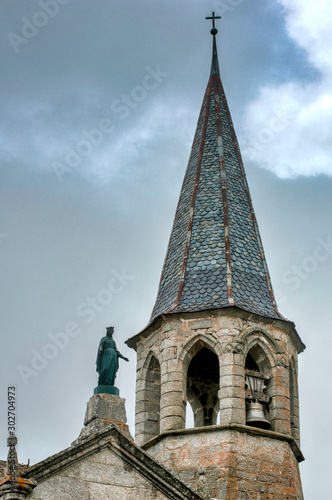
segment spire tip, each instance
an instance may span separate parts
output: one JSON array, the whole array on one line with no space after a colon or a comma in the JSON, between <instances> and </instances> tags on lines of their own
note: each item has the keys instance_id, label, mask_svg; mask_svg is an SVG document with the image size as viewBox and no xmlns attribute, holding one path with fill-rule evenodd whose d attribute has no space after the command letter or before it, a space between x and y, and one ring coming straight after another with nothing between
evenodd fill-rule
<instances>
[{"instance_id":1,"label":"spire tip","mask_svg":"<svg viewBox=\"0 0 332 500\"><path fill-rule=\"evenodd\" d=\"M218 32L218 31L215 27L215 20L217 19L221 19L221 16L215 16L215 12L213 10L212 15L213 16L207 17L206 16L206 20L212 20L212 28L210 32L214 37Z\"/></svg>"}]
</instances>

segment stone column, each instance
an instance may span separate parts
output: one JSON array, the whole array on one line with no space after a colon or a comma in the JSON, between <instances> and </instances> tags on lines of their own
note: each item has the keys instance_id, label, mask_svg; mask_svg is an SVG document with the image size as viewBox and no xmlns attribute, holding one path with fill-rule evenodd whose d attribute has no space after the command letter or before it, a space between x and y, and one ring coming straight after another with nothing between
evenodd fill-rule
<instances>
[{"instance_id":1,"label":"stone column","mask_svg":"<svg viewBox=\"0 0 332 500\"><path fill-rule=\"evenodd\" d=\"M185 428L185 412L186 408L185 399L185 385L186 375L183 371L183 365L178 359L174 359L174 352L170 351L168 354L164 353L164 360L161 365L161 388L160 411L160 432L165 432L170 430L183 429ZM168 358L167 354L173 357Z\"/></svg>"},{"instance_id":2,"label":"stone column","mask_svg":"<svg viewBox=\"0 0 332 500\"><path fill-rule=\"evenodd\" d=\"M151 353L146 357L148 347L139 342L137 347L136 391L135 418L135 442L139 447L159 434L160 430L160 364L156 354Z\"/></svg>"},{"instance_id":3,"label":"stone column","mask_svg":"<svg viewBox=\"0 0 332 500\"><path fill-rule=\"evenodd\" d=\"M290 409L291 429L291 433L300 448L300 429L299 406L298 379L297 378L297 363L295 359L293 364L291 363L289 367L289 380L290 402Z\"/></svg>"},{"instance_id":4,"label":"stone column","mask_svg":"<svg viewBox=\"0 0 332 500\"><path fill-rule=\"evenodd\" d=\"M285 434L291 435L290 416L290 405L289 380L288 365L282 356L278 361L278 365L273 370L273 375L270 388L269 386L269 394L272 396L270 406L269 418L272 425L272 430Z\"/></svg>"},{"instance_id":5,"label":"stone column","mask_svg":"<svg viewBox=\"0 0 332 500\"><path fill-rule=\"evenodd\" d=\"M147 400L145 387L145 383L147 371L147 368L144 369L145 353L144 347L142 343L138 343L137 348L137 355L136 378L136 393L135 416L135 441L138 446L140 446L149 439L146 435L146 400Z\"/></svg>"},{"instance_id":6,"label":"stone column","mask_svg":"<svg viewBox=\"0 0 332 500\"><path fill-rule=\"evenodd\" d=\"M220 373L220 388L219 392L220 408L220 425L237 424L245 425L245 383L244 368L243 345L239 342L235 342L226 344L221 360Z\"/></svg>"}]
</instances>

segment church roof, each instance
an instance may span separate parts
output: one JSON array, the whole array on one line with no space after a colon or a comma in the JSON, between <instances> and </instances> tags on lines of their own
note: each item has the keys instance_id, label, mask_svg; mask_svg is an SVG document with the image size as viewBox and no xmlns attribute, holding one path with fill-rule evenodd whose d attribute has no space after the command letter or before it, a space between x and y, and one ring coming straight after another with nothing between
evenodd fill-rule
<instances>
[{"instance_id":1,"label":"church roof","mask_svg":"<svg viewBox=\"0 0 332 500\"><path fill-rule=\"evenodd\" d=\"M162 314L192 312L234 306L262 316L278 319L284 319L278 311L275 300L257 223L252 204L239 147L220 76L216 42L216 29L213 29L213 50L211 72L200 113L190 156L178 204L160 282L158 294L151 318L150 323Z\"/></svg>"},{"instance_id":2,"label":"church roof","mask_svg":"<svg viewBox=\"0 0 332 500\"><path fill-rule=\"evenodd\" d=\"M124 476L118 467L116 471L118 478L113 477L114 469L112 469L110 460L103 459L95 461L93 457L107 450L114 454L127 466L127 470L143 476L154 488L163 493L165 497L175 500L202 500L202 496L178 478L161 464L127 438L115 425L110 425L95 434L44 460L28 468L23 474L23 478L34 478L37 482L38 498L49 498L49 491L53 494L52 498L58 498L55 493L60 490L66 494L65 498L90 498L83 486L87 488L93 483L102 484L109 487L109 491L117 493L117 486L124 486L123 481ZM128 489L130 498L142 498L138 493L140 482L136 481ZM103 480L103 472L107 477L107 481ZM52 481L58 478L58 483ZM134 486L137 482L137 492ZM91 486L93 492L97 490Z\"/></svg>"}]
</instances>

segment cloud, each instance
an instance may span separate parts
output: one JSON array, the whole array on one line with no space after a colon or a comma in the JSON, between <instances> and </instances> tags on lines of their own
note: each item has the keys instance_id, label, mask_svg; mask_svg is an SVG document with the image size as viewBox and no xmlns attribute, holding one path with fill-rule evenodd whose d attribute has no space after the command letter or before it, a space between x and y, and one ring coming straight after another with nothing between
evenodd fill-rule
<instances>
[{"instance_id":1,"label":"cloud","mask_svg":"<svg viewBox=\"0 0 332 500\"><path fill-rule=\"evenodd\" d=\"M105 118L99 122L104 124L106 119L110 124L107 133L101 133L101 127L82 131L65 154L60 157L61 161L53 161L54 172L57 178L62 182L74 172L94 182L103 184L112 181L120 182L127 178L135 178L137 183L142 176L153 175L151 170L152 158L156 149L159 156L168 149L167 161L175 146L179 145L180 137L184 142L190 134L182 124L188 114L187 107L179 107L175 110L154 98L138 116L128 114L128 120L124 120L122 126L119 120L111 120ZM158 164L164 163L164 159L158 158ZM83 145L86 151L83 155Z\"/></svg>"},{"instance_id":2,"label":"cloud","mask_svg":"<svg viewBox=\"0 0 332 500\"><path fill-rule=\"evenodd\" d=\"M332 64L330 57L332 46L332 37L330 27L330 21L332 17L332 4L327 0L322 0L318 7L308 0L278 0L284 10L286 18L286 28L289 35L298 46L305 50L309 61L314 68L320 72L319 80L307 82L290 81L277 85L269 85L261 88L258 97L247 106L244 118L244 143L243 152L246 160L254 161L283 178L293 178L300 175L313 176L321 174L332 176Z\"/></svg>"}]
</instances>

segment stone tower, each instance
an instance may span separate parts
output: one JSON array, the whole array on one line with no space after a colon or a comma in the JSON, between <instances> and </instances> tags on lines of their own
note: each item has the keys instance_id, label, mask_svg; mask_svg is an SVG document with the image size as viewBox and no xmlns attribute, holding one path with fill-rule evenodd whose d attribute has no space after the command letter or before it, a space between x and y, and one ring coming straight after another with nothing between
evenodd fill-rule
<instances>
[{"instance_id":1,"label":"stone tower","mask_svg":"<svg viewBox=\"0 0 332 500\"><path fill-rule=\"evenodd\" d=\"M305 348L293 324L278 312L238 144L220 76L213 13L213 49L211 71L200 114L163 268L156 301L148 327L126 342L137 351L136 422L136 442L185 482L202 493L204 497L232 500L251 499L303 499L298 463L304 459L300 450L299 430L298 375L297 355ZM194 415L194 428L185 428L188 402Z\"/></svg>"}]
</instances>

